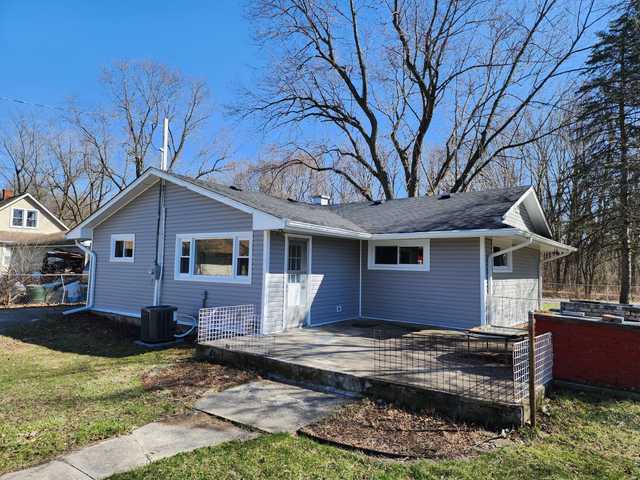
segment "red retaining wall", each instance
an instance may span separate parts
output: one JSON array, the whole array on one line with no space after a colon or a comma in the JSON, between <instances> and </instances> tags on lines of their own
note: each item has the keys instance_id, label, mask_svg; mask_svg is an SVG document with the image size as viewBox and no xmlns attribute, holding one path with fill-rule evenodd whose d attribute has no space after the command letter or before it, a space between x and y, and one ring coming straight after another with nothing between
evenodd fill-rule
<instances>
[{"instance_id":1,"label":"red retaining wall","mask_svg":"<svg viewBox=\"0 0 640 480\"><path fill-rule=\"evenodd\" d=\"M563 380L617 388L640 390L640 325L616 324L600 321L570 318L554 315L536 314L536 334L552 332L554 355L554 379Z\"/></svg>"}]
</instances>

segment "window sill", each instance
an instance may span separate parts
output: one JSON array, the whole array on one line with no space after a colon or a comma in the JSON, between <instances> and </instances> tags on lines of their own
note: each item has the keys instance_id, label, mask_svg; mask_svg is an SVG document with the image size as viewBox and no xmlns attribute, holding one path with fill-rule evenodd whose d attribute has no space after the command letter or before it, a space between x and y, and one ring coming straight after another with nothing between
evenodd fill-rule
<instances>
[{"instance_id":1,"label":"window sill","mask_svg":"<svg viewBox=\"0 0 640 480\"><path fill-rule=\"evenodd\" d=\"M250 285L251 283L251 277L244 278L234 277L217 277L207 276L185 275L175 275L174 278L175 281L200 282L201 283L212 283L231 284Z\"/></svg>"},{"instance_id":2,"label":"window sill","mask_svg":"<svg viewBox=\"0 0 640 480\"><path fill-rule=\"evenodd\" d=\"M510 267L493 267L493 273L513 273L513 269Z\"/></svg>"},{"instance_id":3,"label":"window sill","mask_svg":"<svg viewBox=\"0 0 640 480\"><path fill-rule=\"evenodd\" d=\"M111 257L110 260L111 263L134 263L134 258L121 258Z\"/></svg>"},{"instance_id":4,"label":"window sill","mask_svg":"<svg viewBox=\"0 0 640 480\"><path fill-rule=\"evenodd\" d=\"M407 271L428 272L430 269L428 265L380 265L372 264L367 266L369 270L376 270L399 271Z\"/></svg>"},{"instance_id":5,"label":"window sill","mask_svg":"<svg viewBox=\"0 0 640 480\"><path fill-rule=\"evenodd\" d=\"M38 226L34 226L32 227L28 226L24 226L10 225L10 228L19 229L36 230L38 229Z\"/></svg>"}]
</instances>

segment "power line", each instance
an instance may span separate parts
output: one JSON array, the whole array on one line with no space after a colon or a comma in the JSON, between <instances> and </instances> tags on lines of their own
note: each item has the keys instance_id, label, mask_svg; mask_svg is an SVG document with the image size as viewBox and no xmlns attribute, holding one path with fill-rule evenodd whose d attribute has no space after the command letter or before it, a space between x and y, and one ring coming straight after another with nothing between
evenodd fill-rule
<instances>
[{"instance_id":1,"label":"power line","mask_svg":"<svg viewBox=\"0 0 640 480\"><path fill-rule=\"evenodd\" d=\"M54 106L15 98L0 96L0 101L6 101L4 102L14 103L25 106L30 106L69 113L71 109L59 106ZM105 112L99 112L75 109L79 113L100 115Z\"/></svg>"}]
</instances>

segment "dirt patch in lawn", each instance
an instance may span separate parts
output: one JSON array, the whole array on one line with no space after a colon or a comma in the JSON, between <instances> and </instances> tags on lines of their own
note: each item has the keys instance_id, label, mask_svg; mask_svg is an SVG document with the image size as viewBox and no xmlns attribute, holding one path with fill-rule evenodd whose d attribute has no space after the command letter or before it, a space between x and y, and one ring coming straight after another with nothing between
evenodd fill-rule
<instances>
[{"instance_id":1,"label":"dirt patch in lawn","mask_svg":"<svg viewBox=\"0 0 640 480\"><path fill-rule=\"evenodd\" d=\"M458 423L427 413L416 414L396 407L392 405L364 400L359 402L345 406L330 417L302 429L301 433L317 439L373 453L397 457L418 458L460 458L496 448L512 441L515 434L508 432L492 432L477 426Z\"/></svg>"},{"instance_id":2,"label":"dirt patch in lawn","mask_svg":"<svg viewBox=\"0 0 640 480\"><path fill-rule=\"evenodd\" d=\"M257 379L256 373L232 368L217 364L189 359L185 359L170 365L157 367L142 375L142 381L144 390L166 392L176 399L188 403L200 397L204 392L212 389L220 391Z\"/></svg>"}]
</instances>

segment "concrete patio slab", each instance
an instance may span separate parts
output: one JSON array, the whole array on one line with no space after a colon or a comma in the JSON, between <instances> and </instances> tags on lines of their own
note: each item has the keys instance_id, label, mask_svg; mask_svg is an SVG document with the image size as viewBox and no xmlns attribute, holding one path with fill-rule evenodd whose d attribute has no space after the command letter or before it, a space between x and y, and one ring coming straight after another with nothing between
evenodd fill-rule
<instances>
[{"instance_id":1,"label":"concrete patio slab","mask_svg":"<svg viewBox=\"0 0 640 480\"><path fill-rule=\"evenodd\" d=\"M270 433L283 432L293 432L330 414L338 407L353 400L342 395L320 392L277 382L263 380L249 383L220 392L212 392L206 395L196 403L195 408L215 416L261 431Z\"/></svg>"},{"instance_id":2,"label":"concrete patio slab","mask_svg":"<svg viewBox=\"0 0 640 480\"><path fill-rule=\"evenodd\" d=\"M151 423L134 431L132 435L142 448L149 460L154 461L180 453L185 452L234 440L246 440L256 438L257 434L241 429L230 424L213 418L203 413L199 413L176 421L175 420Z\"/></svg>"},{"instance_id":3,"label":"concrete patio slab","mask_svg":"<svg viewBox=\"0 0 640 480\"><path fill-rule=\"evenodd\" d=\"M3 480L87 480L91 480L91 478L70 465L61 461L55 460L54 461L24 470L4 475L0 477Z\"/></svg>"},{"instance_id":4,"label":"concrete patio slab","mask_svg":"<svg viewBox=\"0 0 640 480\"><path fill-rule=\"evenodd\" d=\"M62 460L81 471L85 473L94 479L101 479L106 478L116 473L122 473L147 464L150 462L141 446L132 435L127 435L102 442L92 446L62 457Z\"/></svg>"}]
</instances>

